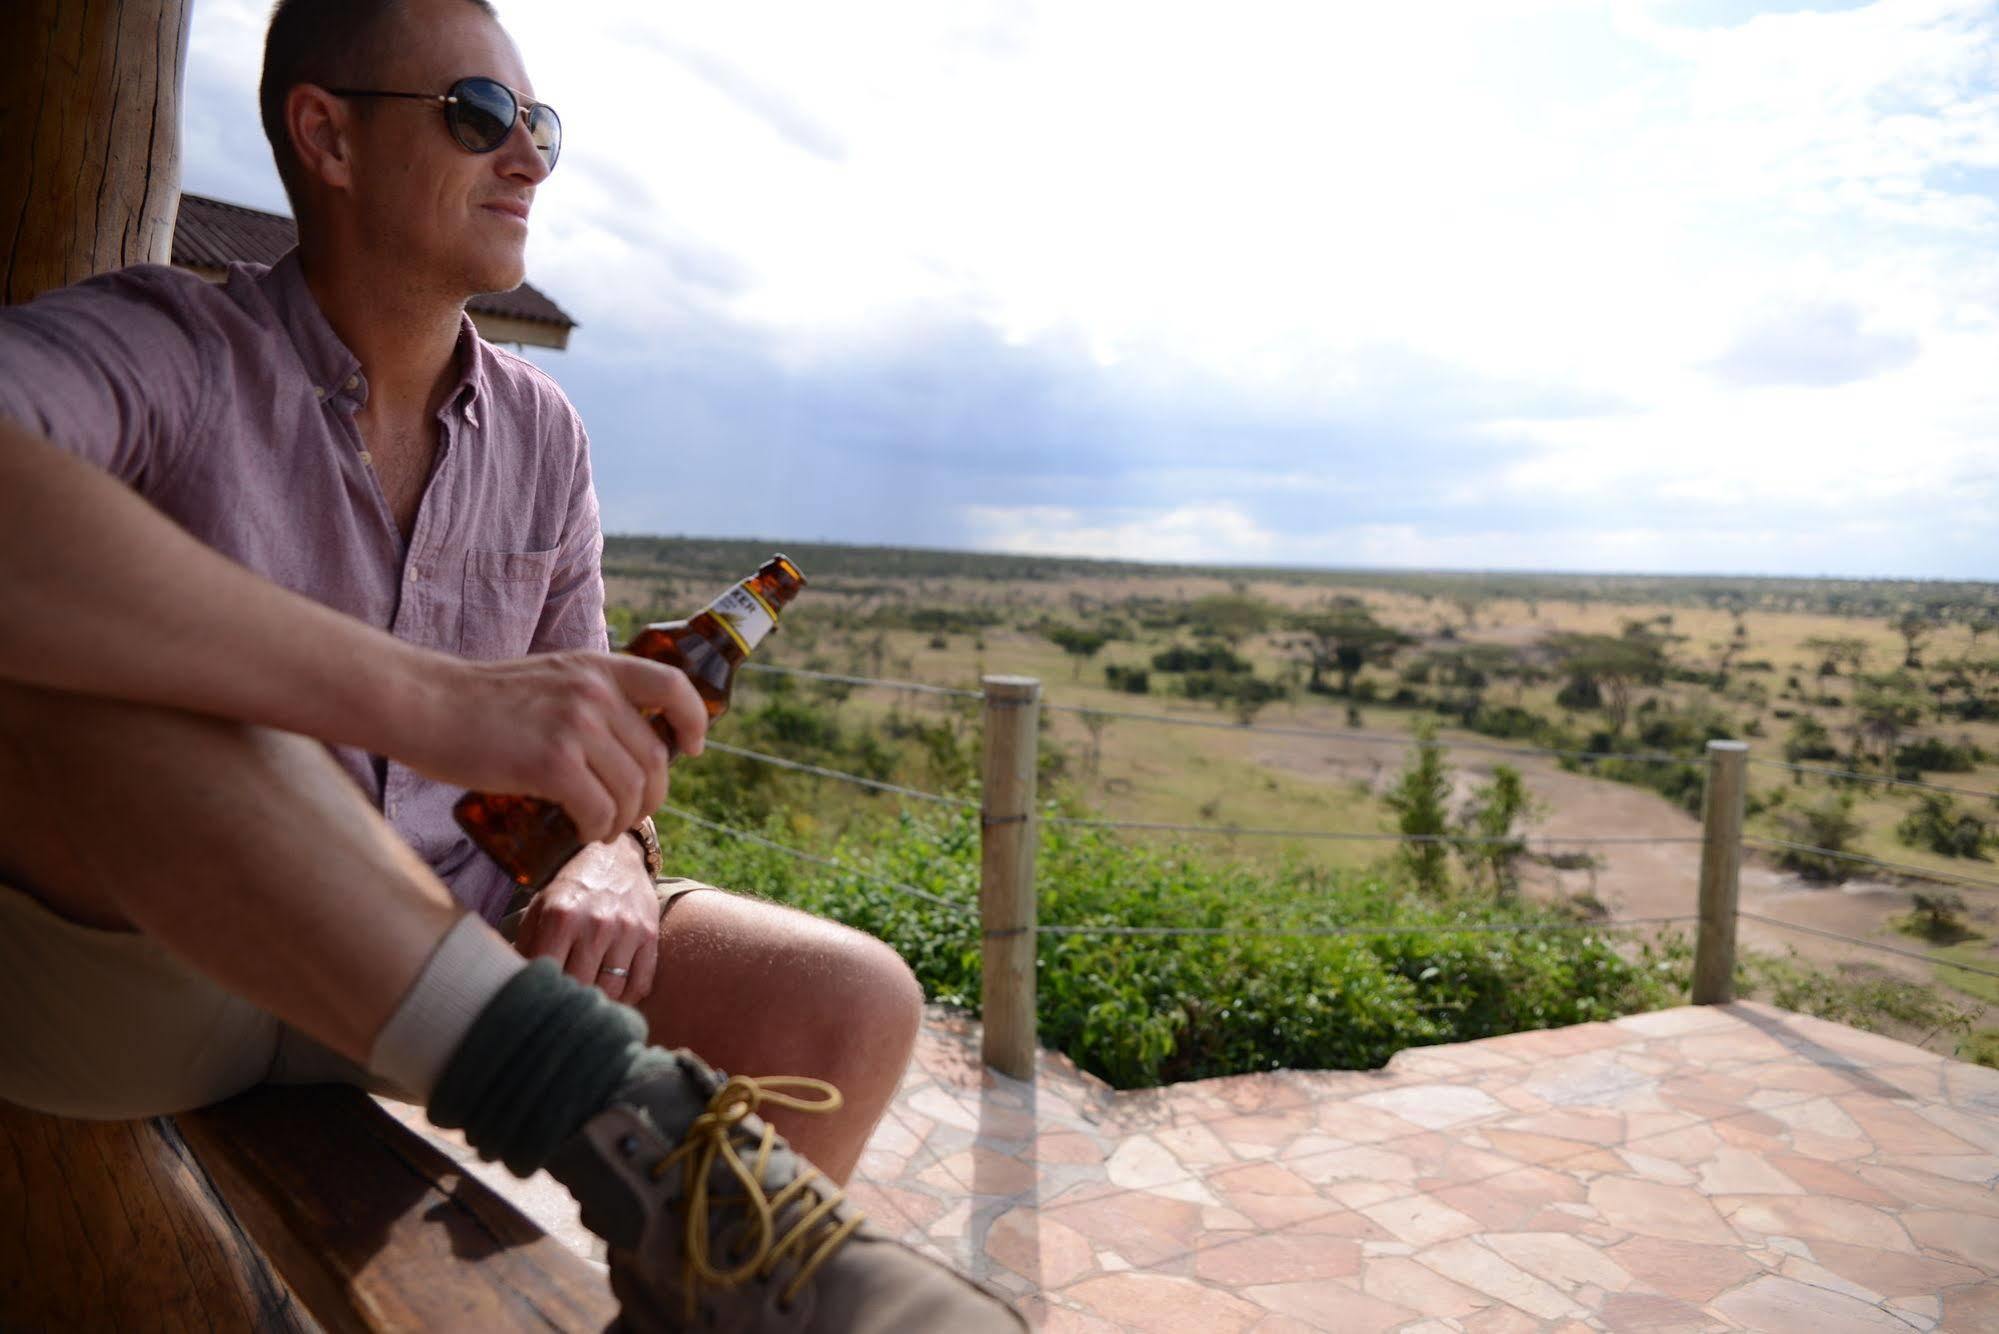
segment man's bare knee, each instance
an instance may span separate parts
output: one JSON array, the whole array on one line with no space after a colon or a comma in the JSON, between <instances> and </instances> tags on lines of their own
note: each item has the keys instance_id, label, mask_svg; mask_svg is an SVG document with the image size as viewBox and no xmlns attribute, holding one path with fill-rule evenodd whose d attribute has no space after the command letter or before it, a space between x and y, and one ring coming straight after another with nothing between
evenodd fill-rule
<instances>
[{"instance_id":1,"label":"man's bare knee","mask_svg":"<svg viewBox=\"0 0 1999 1334\"><path fill-rule=\"evenodd\" d=\"M905 1065L921 1020L922 990L905 961L889 945L861 931L780 905L727 893L699 893L679 899L663 932L659 984L650 1010L661 1017L667 1041L723 1042L734 1058L750 1058L760 1066L806 1059L826 1077L895 1081Z\"/></svg>"}]
</instances>

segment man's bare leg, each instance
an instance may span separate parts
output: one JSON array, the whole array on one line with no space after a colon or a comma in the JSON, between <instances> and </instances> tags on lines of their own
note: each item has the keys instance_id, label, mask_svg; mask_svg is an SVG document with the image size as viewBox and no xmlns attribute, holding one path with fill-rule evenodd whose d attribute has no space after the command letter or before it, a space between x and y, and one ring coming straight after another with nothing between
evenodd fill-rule
<instances>
[{"instance_id":1,"label":"man's bare leg","mask_svg":"<svg viewBox=\"0 0 1999 1334\"><path fill-rule=\"evenodd\" d=\"M373 1041L463 908L376 812L316 741L185 713L0 683L0 876L74 922L147 933L221 985L361 1065Z\"/></svg>"},{"instance_id":2,"label":"man's bare leg","mask_svg":"<svg viewBox=\"0 0 1999 1334\"><path fill-rule=\"evenodd\" d=\"M710 1063L733 1073L805 1075L828 1080L843 1094L843 1109L830 1117L771 1109L767 1119L815 1166L843 1185L849 1179L869 1137L899 1087L920 1026L922 992L906 964L889 946L861 932L775 904L706 889L677 897L661 922L660 964L652 993L638 1006L657 1045L689 1048Z\"/></svg>"}]
</instances>

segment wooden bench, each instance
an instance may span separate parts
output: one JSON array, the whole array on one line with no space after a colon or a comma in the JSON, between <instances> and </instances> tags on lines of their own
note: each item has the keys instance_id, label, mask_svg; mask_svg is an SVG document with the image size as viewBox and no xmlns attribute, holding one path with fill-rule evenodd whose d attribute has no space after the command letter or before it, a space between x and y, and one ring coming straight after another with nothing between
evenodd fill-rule
<instances>
[{"instance_id":1,"label":"wooden bench","mask_svg":"<svg viewBox=\"0 0 1999 1334\"><path fill-rule=\"evenodd\" d=\"M617 1309L601 1273L355 1089L325 1087L256 1090L230 1102L179 1117L120 1123L75 1122L0 1105L0 1330L502 1331L602 1330Z\"/></svg>"}]
</instances>

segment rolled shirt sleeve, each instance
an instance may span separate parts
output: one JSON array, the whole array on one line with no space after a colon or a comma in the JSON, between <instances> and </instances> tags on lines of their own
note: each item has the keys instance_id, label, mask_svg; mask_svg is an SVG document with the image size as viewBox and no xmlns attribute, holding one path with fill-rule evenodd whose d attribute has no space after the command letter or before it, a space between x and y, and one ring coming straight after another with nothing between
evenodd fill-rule
<instances>
[{"instance_id":1,"label":"rolled shirt sleeve","mask_svg":"<svg viewBox=\"0 0 1999 1334\"><path fill-rule=\"evenodd\" d=\"M198 277L159 266L139 266L103 275L0 311L0 416L25 427L143 492L157 489L180 463L204 415L204 397L215 378L187 307L205 285Z\"/></svg>"}]
</instances>

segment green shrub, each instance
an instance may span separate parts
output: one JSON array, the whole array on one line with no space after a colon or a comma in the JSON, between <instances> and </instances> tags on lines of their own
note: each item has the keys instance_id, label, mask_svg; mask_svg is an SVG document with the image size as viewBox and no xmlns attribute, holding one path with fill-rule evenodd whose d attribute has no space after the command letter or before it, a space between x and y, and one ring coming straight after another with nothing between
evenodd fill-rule
<instances>
[{"instance_id":1,"label":"green shrub","mask_svg":"<svg viewBox=\"0 0 1999 1334\"><path fill-rule=\"evenodd\" d=\"M1985 757L1980 748L1973 744L1954 745L1937 738L1923 738L1896 748L1895 765L1898 772L1913 775L1929 772L1946 773L1972 773Z\"/></svg>"},{"instance_id":2,"label":"green shrub","mask_svg":"<svg viewBox=\"0 0 1999 1334\"><path fill-rule=\"evenodd\" d=\"M1434 744L1435 728L1426 723L1417 725L1417 742L1404 769L1384 795L1385 804L1396 814L1398 832L1409 838L1438 839L1447 834L1451 783L1441 748ZM1414 884L1429 895L1441 895L1448 887L1448 844L1433 841L1401 843L1397 856Z\"/></svg>"},{"instance_id":3,"label":"green shrub","mask_svg":"<svg viewBox=\"0 0 1999 1334\"><path fill-rule=\"evenodd\" d=\"M1991 1068L1999 1069L1999 1028L1985 1028L1969 1034L1960 1041L1956 1053L1957 1059L1971 1062Z\"/></svg>"},{"instance_id":4,"label":"green shrub","mask_svg":"<svg viewBox=\"0 0 1999 1334\"><path fill-rule=\"evenodd\" d=\"M1912 893L1912 912L1893 921L1897 929L1937 944L1951 945L1980 937L1962 920L1966 905L1963 895L1954 891L1938 890Z\"/></svg>"},{"instance_id":5,"label":"green shrub","mask_svg":"<svg viewBox=\"0 0 1999 1334\"><path fill-rule=\"evenodd\" d=\"M1537 713L1516 705L1504 705L1499 707L1481 706L1469 712L1465 719L1466 726L1475 732L1496 738L1536 740L1548 735L1553 729L1551 722Z\"/></svg>"},{"instance_id":6,"label":"green shrub","mask_svg":"<svg viewBox=\"0 0 1999 1334\"><path fill-rule=\"evenodd\" d=\"M1246 673L1252 671L1252 665L1224 646L1216 645L1194 647L1175 645L1154 655L1150 662L1154 670L1172 673Z\"/></svg>"},{"instance_id":7,"label":"green shrub","mask_svg":"<svg viewBox=\"0 0 1999 1334\"><path fill-rule=\"evenodd\" d=\"M1602 1019L1674 1000L1662 975L1646 961L1628 962L1605 930L1479 933L1451 929L1484 921L1563 924L1554 912L1445 899L1414 904L1380 875L1331 876L1307 866L1272 874L1174 849L1118 842L1101 831L1045 826L1039 862L1040 919L1044 924L1208 927L1299 931L1365 924L1410 924L1411 934L1355 937L1212 936L1178 937L1050 935L1041 940L1037 967L1040 1041L1122 1088L1275 1068L1374 1068L1402 1047ZM907 958L932 1000L976 1010L980 992L981 951L976 906L979 856L976 816L905 817L852 835L833 850L840 857L965 907L963 914L895 892L852 872L827 871L761 847L666 820L669 863L679 871L819 912L880 936ZM773 816L761 832L797 846L804 833Z\"/></svg>"},{"instance_id":8,"label":"green shrub","mask_svg":"<svg viewBox=\"0 0 1999 1334\"><path fill-rule=\"evenodd\" d=\"M1845 963L1831 969L1804 961L1793 949L1782 956L1748 951L1739 957L1735 983L1740 999L1766 999L1773 1005L1870 1031L1880 1031L1889 1023L1909 1025L1934 1032L1965 1031L1976 1012L1950 1001L1936 987L1910 981L1867 964Z\"/></svg>"},{"instance_id":9,"label":"green shrub","mask_svg":"<svg viewBox=\"0 0 1999 1334\"><path fill-rule=\"evenodd\" d=\"M1778 863L1809 880L1841 884L1852 875L1853 863L1827 854L1847 851L1864 830L1852 813L1854 798L1851 792L1828 792L1817 803L1788 810L1778 818L1786 841L1818 849L1810 852L1799 848L1779 849L1775 855Z\"/></svg>"},{"instance_id":10,"label":"green shrub","mask_svg":"<svg viewBox=\"0 0 1999 1334\"><path fill-rule=\"evenodd\" d=\"M1896 836L1903 845L1926 849L1942 856L1986 860L1986 851L1995 841L1987 822L1967 811L1958 810L1953 796L1946 793L1922 793L1917 806L1896 825Z\"/></svg>"},{"instance_id":11,"label":"green shrub","mask_svg":"<svg viewBox=\"0 0 1999 1334\"><path fill-rule=\"evenodd\" d=\"M1112 664L1105 667L1107 684L1111 689L1132 694L1148 694L1150 689L1149 673L1145 668L1129 667Z\"/></svg>"}]
</instances>

